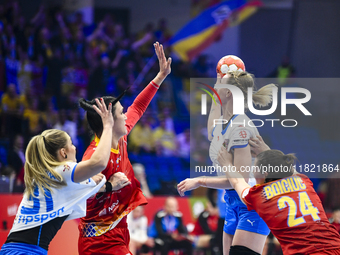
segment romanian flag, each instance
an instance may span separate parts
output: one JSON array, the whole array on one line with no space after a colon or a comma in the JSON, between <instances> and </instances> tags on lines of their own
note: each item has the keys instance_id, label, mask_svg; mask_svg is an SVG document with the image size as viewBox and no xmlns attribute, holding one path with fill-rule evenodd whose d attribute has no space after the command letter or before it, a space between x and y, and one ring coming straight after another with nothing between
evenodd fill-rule
<instances>
[{"instance_id":1,"label":"romanian flag","mask_svg":"<svg viewBox=\"0 0 340 255\"><path fill-rule=\"evenodd\" d=\"M174 51L179 57L185 61L190 61L202 51L215 41L218 36L228 27L237 25L256 12L257 8L262 5L261 0L248 1L244 0L228 0L213 6L203 12L188 23L176 34L171 38L170 43Z\"/></svg>"}]
</instances>

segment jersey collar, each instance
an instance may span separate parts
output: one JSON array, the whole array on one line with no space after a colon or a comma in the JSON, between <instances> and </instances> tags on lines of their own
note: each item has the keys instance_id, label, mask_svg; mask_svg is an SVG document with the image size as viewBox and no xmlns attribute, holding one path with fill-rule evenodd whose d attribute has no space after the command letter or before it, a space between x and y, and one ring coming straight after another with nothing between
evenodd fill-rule
<instances>
[{"instance_id":1,"label":"jersey collar","mask_svg":"<svg viewBox=\"0 0 340 255\"><path fill-rule=\"evenodd\" d=\"M229 120L226 128L222 131L222 135L224 135L226 132L232 120L233 120L239 115L233 115Z\"/></svg>"},{"instance_id":2,"label":"jersey collar","mask_svg":"<svg viewBox=\"0 0 340 255\"><path fill-rule=\"evenodd\" d=\"M119 154L119 145L118 143L118 148L116 149L111 148L111 152L115 154ZM100 140L96 135L95 138L95 146L98 146Z\"/></svg>"}]
</instances>

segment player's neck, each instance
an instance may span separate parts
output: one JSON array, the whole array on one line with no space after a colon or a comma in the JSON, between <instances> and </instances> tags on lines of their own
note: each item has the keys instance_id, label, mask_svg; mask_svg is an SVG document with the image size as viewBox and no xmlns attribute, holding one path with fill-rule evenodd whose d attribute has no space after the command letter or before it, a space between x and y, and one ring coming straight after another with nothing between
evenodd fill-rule
<instances>
[{"instance_id":1,"label":"player's neck","mask_svg":"<svg viewBox=\"0 0 340 255\"><path fill-rule=\"evenodd\" d=\"M112 140L111 148L117 150L118 148L118 142L120 138L115 138L114 136Z\"/></svg>"},{"instance_id":2,"label":"player's neck","mask_svg":"<svg viewBox=\"0 0 340 255\"><path fill-rule=\"evenodd\" d=\"M231 105L228 101L226 104L222 105L222 109L223 119L228 120L233 116L233 110L232 103Z\"/></svg>"}]
</instances>

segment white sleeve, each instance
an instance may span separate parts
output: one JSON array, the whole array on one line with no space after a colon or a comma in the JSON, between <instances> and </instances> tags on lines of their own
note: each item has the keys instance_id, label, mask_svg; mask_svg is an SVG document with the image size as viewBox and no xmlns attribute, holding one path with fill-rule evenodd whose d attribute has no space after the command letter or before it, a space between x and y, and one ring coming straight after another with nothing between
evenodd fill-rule
<instances>
[{"instance_id":1,"label":"white sleeve","mask_svg":"<svg viewBox=\"0 0 340 255\"><path fill-rule=\"evenodd\" d=\"M229 140L228 147L228 151L230 151L232 149L239 148L243 148L247 146L248 144L248 142L252 135L250 131L250 130L245 127L236 127L231 133Z\"/></svg>"},{"instance_id":2,"label":"white sleeve","mask_svg":"<svg viewBox=\"0 0 340 255\"><path fill-rule=\"evenodd\" d=\"M68 161L69 162L65 162L64 165L60 165L58 168L58 171L61 175L66 183L70 183L74 182L73 178L74 176L74 172L76 168L77 164L76 162L72 162Z\"/></svg>"}]
</instances>

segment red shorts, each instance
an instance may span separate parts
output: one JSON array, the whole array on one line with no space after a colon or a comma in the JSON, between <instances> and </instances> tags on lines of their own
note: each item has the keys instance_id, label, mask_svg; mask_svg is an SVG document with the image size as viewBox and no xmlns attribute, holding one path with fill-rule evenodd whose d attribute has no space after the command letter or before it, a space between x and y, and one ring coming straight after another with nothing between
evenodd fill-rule
<instances>
[{"instance_id":1,"label":"red shorts","mask_svg":"<svg viewBox=\"0 0 340 255\"><path fill-rule=\"evenodd\" d=\"M121 221L115 228L100 236L96 237L85 237L79 236L78 245L78 249L79 255L99 255L103 254L118 255L128 255L133 254L129 250L130 235L128 230L125 216Z\"/></svg>"}]
</instances>

